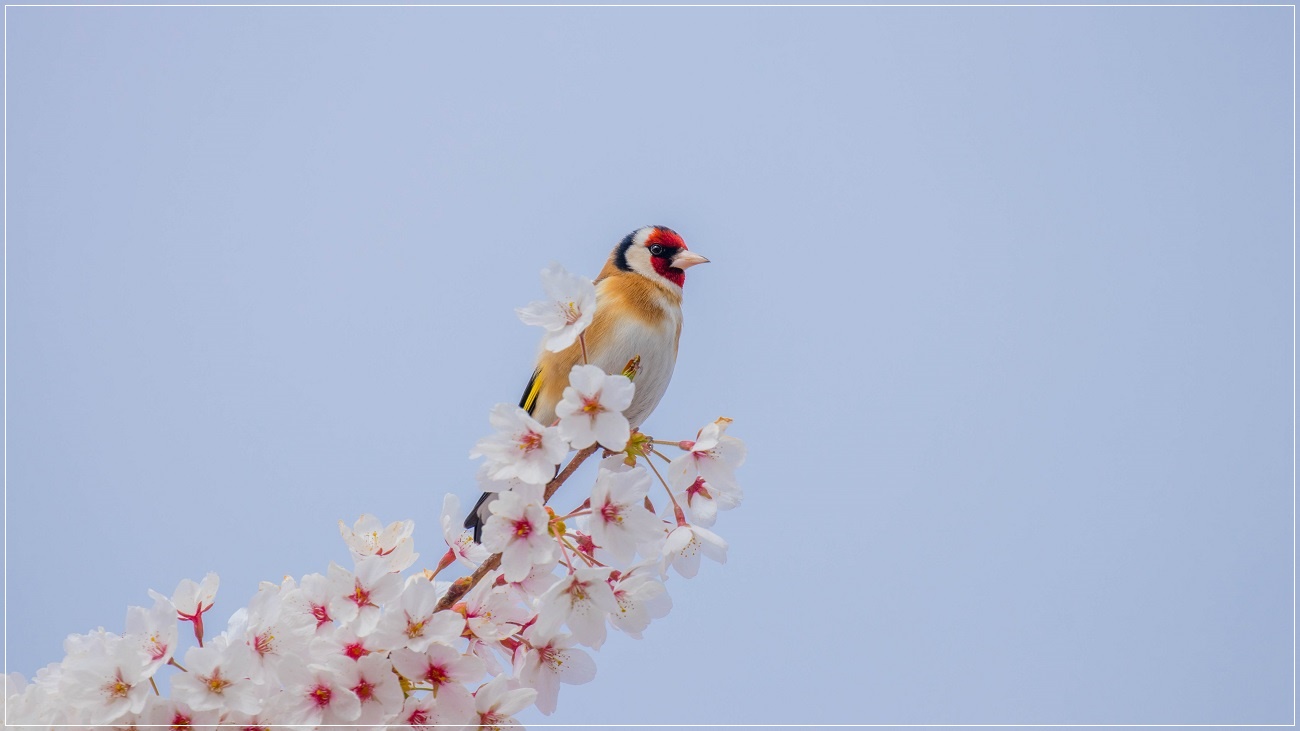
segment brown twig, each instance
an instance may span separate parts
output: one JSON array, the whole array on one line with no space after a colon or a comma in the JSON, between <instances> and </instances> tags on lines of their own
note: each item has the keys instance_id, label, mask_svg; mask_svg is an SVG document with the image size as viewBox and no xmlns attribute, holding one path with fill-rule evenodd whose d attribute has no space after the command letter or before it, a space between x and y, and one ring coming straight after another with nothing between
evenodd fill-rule
<instances>
[{"instance_id":1,"label":"brown twig","mask_svg":"<svg viewBox=\"0 0 1300 731\"><path fill-rule=\"evenodd\" d=\"M471 576L458 579L436 605L435 611L441 611L450 608L458 601L486 575L500 566L502 555L498 553L491 556L480 565ZM598 445L593 444L577 453L565 468L546 485L543 502L547 502L564 482L577 470L580 465L598 449Z\"/></svg>"},{"instance_id":2,"label":"brown twig","mask_svg":"<svg viewBox=\"0 0 1300 731\"><path fill-rule=\"evenodd\" d=\"M576 470L579 466L599 448L595 443L577 453L567 466L553 479L547 485L544 494L543 502L546 503L558 489Z\"/></svg>"}]
</instances>

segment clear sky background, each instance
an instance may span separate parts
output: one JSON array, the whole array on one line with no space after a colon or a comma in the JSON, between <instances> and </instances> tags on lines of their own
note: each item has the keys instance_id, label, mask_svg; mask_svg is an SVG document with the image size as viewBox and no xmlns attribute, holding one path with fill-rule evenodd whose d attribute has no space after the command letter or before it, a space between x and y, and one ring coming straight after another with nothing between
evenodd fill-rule
<instances>
[{"instance_id":1,"label":"clear sky background","mask_svg":"<svg viewBox=\"0 0 1300 731\"><path fill-rule=\"evenodd\" d=\"M745 505L718 521L731 560L669 585L677 608L639 641L617 637L597 654L598 679L562 691L554 723L1291 723L1293 706L1292 263L1292 8L465 8L10 8L7 12L7 669L27 674L61 657L63 636L101 626L120 632L126 607L211 570L221 575L217 626L267 581L348 561L335 521L414 519L422 566L441 554L437 515L444 492L476 496L468 450L487 429L487 410L521 392L539 338L512 311L542 294L537 272L551 260L593 276L620 237L646 222L671 226L714 263L690 270L678 373L646 431L680 439L722 414L749 446Z\"/></svg>"}]
</instances>

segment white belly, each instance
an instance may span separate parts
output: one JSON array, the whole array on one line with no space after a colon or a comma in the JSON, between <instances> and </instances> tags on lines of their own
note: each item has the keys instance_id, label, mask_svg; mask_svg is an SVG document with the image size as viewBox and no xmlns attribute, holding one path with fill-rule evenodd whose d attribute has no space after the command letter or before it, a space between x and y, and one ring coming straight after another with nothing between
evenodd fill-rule
<instances>
[{"instance_id":1,"label":"white belly","mask_svg":"<svg viewBox=\"0 0 1300 731\"><path fill-rule=\"evenodd\" d=\"M623 322L616 326L612 347L606 352L593 356L592 363L610 374L620 374L629 360L640 355L640 370L634 378L635 391L632 403L625 413L632 427L639 427L656 407L666 391L674 369L676 353L677 320L670 317L658 328L634 320Z\"/></svg>"}]
</instances>

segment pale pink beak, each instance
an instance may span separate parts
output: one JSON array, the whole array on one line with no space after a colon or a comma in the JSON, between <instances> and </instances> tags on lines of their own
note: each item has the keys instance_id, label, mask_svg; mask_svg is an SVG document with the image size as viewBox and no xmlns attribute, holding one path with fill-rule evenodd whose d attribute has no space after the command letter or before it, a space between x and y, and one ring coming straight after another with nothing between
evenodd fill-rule
<instances>
[{"instance_id":1,"label":"pale pink beak","mask_svg":"<svg viewBox=\"0 0 1300 731\"><path fill-rule=\"evenodd\" d=\"M675 255L671 261L671 267L684 270L695 265L710 262L707 258L688 250L683 250Z\"/></svg>"}]
</instances>

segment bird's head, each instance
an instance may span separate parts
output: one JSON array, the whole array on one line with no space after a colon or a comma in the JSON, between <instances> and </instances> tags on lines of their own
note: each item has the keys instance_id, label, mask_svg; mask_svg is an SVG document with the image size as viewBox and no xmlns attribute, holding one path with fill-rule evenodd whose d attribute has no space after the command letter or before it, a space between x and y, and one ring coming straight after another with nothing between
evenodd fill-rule
<instances>
[{"instance_id":1,"label":"bird's head","mask_svg":"<svg viewBox=\"0 0 1300 731\"><path fill-rule=\"evenodd\" d=\"M681 237L671 229L661 226L647 226L638 229L625 237L615 249L612 255L612 262L619 270L635 273L662 284L670 285L680 289L684 284L686 269L697 264L709 262L707 258L690 251Z\"/></svg>"}]
</instances>

